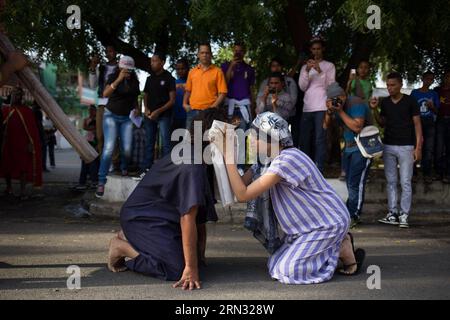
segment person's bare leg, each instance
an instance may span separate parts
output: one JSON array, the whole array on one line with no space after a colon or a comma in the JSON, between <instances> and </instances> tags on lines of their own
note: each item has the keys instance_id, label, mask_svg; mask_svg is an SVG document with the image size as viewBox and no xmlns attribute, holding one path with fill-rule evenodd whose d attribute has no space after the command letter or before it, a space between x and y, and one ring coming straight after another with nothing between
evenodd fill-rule
<instances>
[{"instance_id":1,"label":"person's bare leg","mask_svg":"<svg viewBox=\"0 0 450 320\"><path fill-rule=\"evenodd\" d=\"M200 224L202 225L197 225L198 243L198 250L199 260L202 264L206 265L206 255L205 257L206 245L207 235L206 224Z\"/></svg>"},{"instance_id":2,"label":"person's bare leg","mask_svg":"<svg viewBox=\"0 0 450 320\"><path fill-rule=\"evenodd\" d=\"M345 270L339 270L342 272L346 274L350 275L356 272L357 268L355 255L354 254L350 236L347 234L344 239L341 245L340 254L340 258L345 266L350 266Z\"/></svg>"},{"instance_id":3,"label":"person's bare leg","mask_svg":"<svg viewBox=\"0 0 450 320\"><path fill-rule=\"evenodd\" d=\"M125 258L135 259L138 255L139 257L139 253L133 249L129 243L120 239L116 236L111 239L110 244L109 250L108 265L108 269L112 272L116 273L126 271Z\"/></svg>"}]
</instances>

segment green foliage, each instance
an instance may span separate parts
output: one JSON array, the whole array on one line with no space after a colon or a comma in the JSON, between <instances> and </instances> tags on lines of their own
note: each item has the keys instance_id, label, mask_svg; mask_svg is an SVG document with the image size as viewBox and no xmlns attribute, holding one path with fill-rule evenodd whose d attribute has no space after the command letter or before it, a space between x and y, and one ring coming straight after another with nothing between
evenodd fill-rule
<instances>
[{"instance_id":1,"label":"green foliage","mask_svg":"<svg viewBox=\"0 0 450 320\"><path fill-rule=\"evenodd\" d=\"M362 37L374 42L371 58L377 65L388 66L406 74L410 81L414 81L424 70L429 69L439 73L450 64L450 44L448 35L450 30L450 6L448 0L415 1L399 0L187 0L149 0L113 1L64 0L58 1L40 0L9 0L2 18L14 43L21 49L37 53L39 58L55 62L62 61L73 68L78 67L85 69L89 55L102 49L100 39L105 36L121 39L148 55L158 46L163 47L173 60L185 55L194 63L198 42L208 40L225 48L235 41L244 42L248 48L248 57L257 69L260 78L266 74L268 62L275 55L284 60L287 69L296 62L298 54L294 47L292 26L287 25L288 3L293 1L304 8L308 25L313 34L319 34L327 40L327 58L335 63L339 72L343 71L355 50L355 42ZM82 30L69 30L66 26L67 15L66 8L73 3L81 7ZM368 18L367 7L373 4L380 6L382 17L381 30L367 30L366 23ZM228 58L223 48L216 60Z\"/></svg>"}]
</instances>

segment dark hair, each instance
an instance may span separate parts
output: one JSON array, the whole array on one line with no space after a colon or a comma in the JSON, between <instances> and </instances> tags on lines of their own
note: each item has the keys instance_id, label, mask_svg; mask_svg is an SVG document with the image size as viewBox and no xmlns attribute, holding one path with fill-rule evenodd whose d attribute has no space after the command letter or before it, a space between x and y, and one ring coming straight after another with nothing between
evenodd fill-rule
<instances>
[{"instance_id":1,"label":"dark hair","mask_svg":"<svg viewBox=\"0 0 450 320\"><path fill-rule=\"evenodd\" d=\"M281 58L277 57L275 57L271 59L270 65L272 65L273 62L275 62L279 64L280 66L284 66L284 64Z\"/></svg>"},{"instance_id":2,"label":"dark hair","mask_svg":"<svg viewBox=\"0 0 450 320\"><path fill-rule=\"evenodd\" d=\"M371 63L366 59L362 59L358 62L357 66L359 67L361 64L365 63L369 65L369 67L371 67Z\"/></svg>"},{"instance_id":3,"label":"dark hair","mask_svg":"<svg viewBox=\"0 0 450 320\"><path fill-rule=\"evenodd\" d=\"M177 60L176 64L183 64L188 70L189 68L189 63L187 59L185 58L181 58Z\"/></svg>"},{"instance_id":4,"label":"dark hair","mask_svg":"<svg viewBox=\"0 0 450 320\"><path fill-rule=\"evenodd\" d=\"M160 60L165 62L166 60L166 55L164 53L160 52L159 53L158 51L154 53L153 56L157 56L161 59Z\"/></svg>"},{"instance_id":5,"label":"dark hair","mask_svg":"<svg viewBox=\"0 0 450 320\"><path fill-rule=\"evenodd\" d=\"M324 48L326 47L326 43L323 39L319 38L313 38L310 42L309 46L310 48L315 44L322 44L320 45Z\"/></svg>"},{"instance_id":6,"label":"dark hair","mask_svg":"<svg viewBox=\"0 0 450 320\"><path fill-rule=\"evenodd\" d=\"M199 51L202 46L207 46L209 49L211 53L212 51L210 43L206 42L202 42L204 43L200 43L198 46L198 49Z\"/></svg>"},{"instance_id":7,"label":"dark hair","mask_svg":"<svg viewBox=\"0 0 450 320\"><path fill-rule=\"evenodd\" d=\"M197 116L195 116L191 124L191 128L188 128L191 134L192 137L194 133L194 125L195 121L201 121L202 123L202 138L206 131L210 129L215 119L216 120L224 122L227 122L227 116L225 110L221 108L211 108L209 109L203 110L199 112ZM194 141L194 139L191 140Z\"/></svg>"},{"instance_id":8,"label":"dark hair","mask_svg":"<svg viewBox=\"0 0 450 320\"><path fill-rule=\"evenodd\" d=\"M269 79L272 78L278 78L283 84L284 80L284 75L280 72L274 72L269 75Z\"/></svg>"},{"instance_id":9,"label":"dark hair","mask_svg":"<svg viewBox=\"0 0 450 320\"><path fill-rule=\"evenodd\" d=\"M89 110L90 109L96 110L96 108L97 110L96 105L92 104L89 106Z\"/></svg>"},{"instance_id":10,"label":"dark hair","mask_svg":"<svg viewBox=\"0 0 450 320\"><path fill-rule=\"evenodd\" d=\"M234 46L238 46L244 49L245 51L246 49L246 45L242 42L236 42L235 41Z\"/></svg>"},{"instance_id":11,"label":"dark hair","mask_svg":"<svg viewBox=\"0 0 450 320\"><path fill-rule=\"evenodd\" d=\"M424 78L426 76L430 75L435 76L435 75L432 71L428 70L429 71L424 72L422 76Z\"/></svg>"},{"instance_id":12,"label":"dark hair","mask_svg":"<svg viewBox=\"0 0 450 320\"><path fill-rule=\"evenodd\" d=\"M393 72L387 75L387 80L391 80L393 79L397 80L401 83L403 83L403 79L402 75L398 72Z\"/></svg>"}]
</instances>

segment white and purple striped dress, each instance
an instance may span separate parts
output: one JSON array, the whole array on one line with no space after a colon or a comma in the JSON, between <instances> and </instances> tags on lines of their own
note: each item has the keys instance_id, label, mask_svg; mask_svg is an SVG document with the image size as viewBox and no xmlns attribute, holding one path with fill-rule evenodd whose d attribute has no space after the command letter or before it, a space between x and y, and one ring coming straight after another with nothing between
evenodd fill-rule
<instances>
[{"instance_id":1,"label":"white and purple striped dress","mask_svg":"<svg viewBox=\"0 0 450 320\"><path fill-rule=\"evenodd\" d=\"M282 283L291 284L315 284L331 280L337 267L341 243L349 230L350 216L346 206L316 167L309 157L296 148L290 148L282 151L280 155L274 159L266 174L275 174L283 179L270 190L272 201L277 218L282 229L287 236L282 247L271 256L268 263L270 275Z\"/></svg>"}]
</instances>

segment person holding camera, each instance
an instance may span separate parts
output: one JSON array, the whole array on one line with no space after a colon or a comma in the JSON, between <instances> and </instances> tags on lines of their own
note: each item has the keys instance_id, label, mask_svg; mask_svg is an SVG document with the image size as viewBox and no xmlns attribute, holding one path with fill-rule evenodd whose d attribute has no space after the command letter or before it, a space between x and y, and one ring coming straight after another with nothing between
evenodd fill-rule
<instances>
[{"instance_id":1,"label":"person holding camera","mask_svg":"<svg viewBox=\"0 0 450 320\"><path fill-rule=\"evenodd\" d=\"M121 157L120 168L122 172L122 176L128 176L128 166L131 156L133 124L130 118L130 114L133 109L138 109L138 97L140 93L139 81L134 71L135 65L133 58L124 55L119 62L119 67L116 72L111 75L108 80L103 95L109 99L105 109L103 120L104 138L104 144L99 171L98 186L96 196L101 198L104 194L107 174L109 170L116 141L120 135L120 151Z\"/></svg>"},{"instance_id":2,"label":"person holding camera","mask_svg":"<svg viewBox=\"0 0 450 320\"><path fill-rule=\"evenodd\" d=\"M346 173L346 183L348 191L348 199L346 204L352 220L349 228L354 228L360 221L365 194L365 187L372 160L364 157L357 146L355 138L362 130L366 125L373 121L371 119L370 109L363 99L353 96L347 96L343 88L340 87L338 83L333 83L327 89L327 110L324 121L324 128L326 129L331 126L331 121L337 121L343 128L343 134L345 142L345 147L342 159L343 163L343 167Z\"/></svg>"},{"instance_id":3,"label":"person holding camera","mask_svg":"<svg viewBox=\"0 0 450 320\"><path fill-rule=\"evenodd\" d=\"M295 107L295 103L289 94L283 90L284 86L284 78L283 74L279 72L275 72L270 75L269 80L269 84L266 88L263 95L258 98L257 104L256 113L259 114L270 111L271 112L276 113L286 120L290 117L292 111Z\"/></svg>"}]
</instances>

